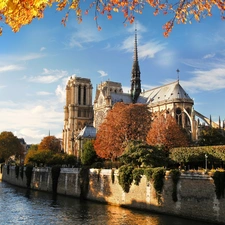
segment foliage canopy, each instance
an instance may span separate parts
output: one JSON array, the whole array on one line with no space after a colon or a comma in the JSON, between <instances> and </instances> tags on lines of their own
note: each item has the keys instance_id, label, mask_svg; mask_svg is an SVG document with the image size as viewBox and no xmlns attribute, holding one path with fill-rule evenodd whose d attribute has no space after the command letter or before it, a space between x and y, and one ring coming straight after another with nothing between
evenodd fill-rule
<instances>
[{"instance_id":1,"label":"foliage canopy","mask_svg":"<svg viewBox=\"0 0 225 225\"><path fill-rule=\"evenodd\" d=\"M208 161L215 162L225 161L225 145L220 145L222 146L210 146L190 147L185 147L175 148L170 150L170 158L176 162L178 163L197 162L204 162L205 158L205 154L207 154L208 158Z\"/></svg>"},{"instance_id":2,"label":"foliage canopy","mask_svg":"<svg viewBox=\"0 0 225 225\"><path fill-rule=\"evenodd\" d=\"M122 103L116 103L112 109L108 112L106 117L104 121L100 126L97 133L95 142L94 147L98 156L102 158L114 160L122 154L125 148L128 141L133 140L146 141L146 135L149 129L151 120L151 114L148 109L146 105L142 104L126 104Z\"/></svg>"},{"instance_id":3,"label":"foliage canopy","mask_svg":"<svg viewBox=\"0 0 225 225\"><path fill-rule=\"evenodd\" d=\"M0 135L0 159L3 159L4 161L8 160L9 157L13 155L17 156L16 157L24 155L23 154L23 147L20 142L18 138L11 132L3 131Z\"/></svg>"},{"instance_id":4,"label":"foliage canopy","mask_svg":"<svg viewBox=\"0 0 225 225\"><path fill-rule=\"evenodd\" d=\"M77 159L75 156L66 154L59 153L55 153L49 150L42 150L40 151L30 150L26 156L25 161L26 164L37 164L38 166L42 164L43 165L51 166L52 165L63 165L72 166L77 165Z\"/></svg>"},{"instance_id":5,"label":"foliage canopy","mask_svg":"<svg viewBox=\"0 0 225 225\"><path fill-rule=\"evenodd\" d=\"M81 163L84 165L90 165L95 162L95 161L97 157L96 153L94 149L93 142L92 140L88 140L90 141L86 141L83 146L81 158Z\"/></svg>"},{"instance_id":6,"label":"foliage canopy","mask_svg":"<svg viewBox=\"0 0 225 225\"><path fill-rule=\"evenodd\" d=\"M188 146L189 142L188 141L188 137L185 131L179 126L174 118L169 114L165 115L167 116L161 115L160 115L153 120L152 124L147 136L147 143L154 146L156 145L164 147L167 150L171 149L171 148L183 146L184 147Z\"/></svg>"},{"instance_id":7,"label":"foliage canopy","mask_svg":"<svg viewBox=\"0 0 225 225\"><path fill-rule=\"evenodd\" d=\"M135 13L142 14L144 8L147 5L154 9L154 15L162 14L165 15L171 15L167 22L163 28L165 31L163 35L167 37L172 30L175 23L182 23L184 24L193 20L200 21L203 17L212 16L212 8L215 7L221 12L222 19L224 19L223 13L224 15L225 5L224 0L210 0L202 1L192 0L179 0L175 1L171 0L162 0L158 1L154 0L146 0L142 1L138 0L119 0L91 1L85 10L83 6L84 3L79 0L0 0L0 20L11 27L14 32L19 31L22 26L29 24L35 19L43 18L45 9L54 5L58 11L66 10L65 16L62 20L62 24L66 25L69 16L69 12L74 9L78 22L81 22L83 14L88 14L90 10L95 10L95 18L98 29L101 30L101 28L98 24L97 20L99 15L104 14L106 15L108 19L112 19L114 13L119 12L123 13L126 21L133 23L135 19ZM1 27L0 33L2 33L2 29Z\"/></svg>"},{"instance_id":8,"label":"foliage canopy","mask_svg":"<svg viewBox=\"0 0 225 225\"><path fill-rule=\"evenodd\" d=\"M225 143L225 137L222 132L224 132L220 129L211 127L205 127L201 132L200 138L199 139L199 143L197 143L201 146L207 146L220 145L224 145Z\"/></svg>"},{"instance_id":9,"label":"foliage canopy","mask_svg":"<svg viewBox=\"0 0 225 225\"><path fill-rule=\"evenodd\" d=\"M60 140L58 139L54 136L47 136L43 138L41 142L38 146L38 150L40 151L41 150L51 150L51 151L56 153L61 151L61 149Z\"/></svg>"},{"instance_id":10,"label":"foliage canopy","mask_svg":"<svg viewBox=\"0 0 225 225\"><path fill-rule=\"evenodd\" d=\"M130 164L135 167L147 167L145 166L154 167L165 166L167 160L167 156L165 151L159 148L152 146L148 146L150 145L141 142L135 141L129 141L127 145L124 152L120 158L119 159L125 164Z\"/></svg>"}]
</instances>

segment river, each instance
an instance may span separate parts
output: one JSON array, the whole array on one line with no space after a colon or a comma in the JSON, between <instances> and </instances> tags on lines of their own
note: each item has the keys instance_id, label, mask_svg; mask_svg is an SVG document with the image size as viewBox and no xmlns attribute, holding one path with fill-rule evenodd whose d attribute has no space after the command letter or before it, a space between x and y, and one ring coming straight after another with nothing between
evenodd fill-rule
<instances>
[{"instance_id":1,"label":"river","mask_svg":"<svg viewBox=\"0 0 225 225\"><path fill-rule=\"evenodd\" d=\"M208 223L195 221L169 216L147 212L142 212L138 210L132 210L114 206L107 205L89 201L80 201L79 199L59 195L54 197L49 193L23 189L0 181L0 225L19 225L23 224L28 225L99 225L191 225L205 225Z\"/></svg>"}]
</instances>

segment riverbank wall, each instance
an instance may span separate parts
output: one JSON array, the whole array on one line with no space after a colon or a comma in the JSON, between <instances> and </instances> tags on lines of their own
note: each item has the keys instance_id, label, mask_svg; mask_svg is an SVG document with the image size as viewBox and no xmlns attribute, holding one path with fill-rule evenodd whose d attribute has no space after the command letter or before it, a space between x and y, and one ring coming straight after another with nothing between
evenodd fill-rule
<instances>
[{"instance_id":1,"label":"riverbank wall","mask_svg":"<svg viewBox=\"0 0 225 225\"><path fill-rule=\"evenodd\" d=\"M57 189L57 193L60 194L76 197L82 197L87 199L125 207L135 208L139 209L146 210L188 218L198 220L209 222L212 224L225 224L225 198L217 199L215 191L215 187L213 179L208 175L190 172L181 174L179 181L176 187L177 191L177 201L175 202L172 197L172 194L174 190L174 183L167 172L164 181L163 191L161 196L157 196L156 192L151 181L147 181L146 176L143 176L138 186L134 184L131 185L129 193L124 192L118 181L118 172L116 169L112 174L112 171L108 169L92 169L83 171L83 170L76 168L61 168ZM31 189L52 192L52 177L50 168L33 168L32 177L30 187ZM4 166L2 180L11 184L27 188L27 181L25 173L21 176L21 173L16 175L15 167L10 167L10 169Z\"/></svg>"}]
</instances>

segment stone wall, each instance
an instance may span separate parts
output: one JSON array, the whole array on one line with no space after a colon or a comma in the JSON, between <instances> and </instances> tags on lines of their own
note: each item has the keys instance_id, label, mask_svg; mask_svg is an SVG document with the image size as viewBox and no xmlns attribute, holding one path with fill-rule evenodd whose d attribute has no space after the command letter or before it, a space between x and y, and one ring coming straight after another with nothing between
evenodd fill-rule
<instances>
[{"instance_id":1,"label":"stone wall","mask_svg":"<svg viewBox=\"0 0 225 225\"><path fill-rule=\"evenodd\" d=\"M178 202L173 202L172 197L173 183L168 173L165 178L163 192L159 202L157 198L156 193L150 181L149 183L144 175L138 187L133 184L130 189L129 193L124 192L118 182L117 176L118 175L116 170L114 174L115 178L113 183L111 170L100 169L92 169L84 171L81 171L77 168L61 168L61 171L58 182L58 186L57 193L77 197L85 197L90 200L93 200L121 206L142 209L184 217L207 221L209 222L225 224L225 199L223 198L219 200L216 198L214 181L210 176L201 174L191 173L182 174L178 183L177 189L178 197ZM31 184L32 189L52 192L52 185L51 172L50 168L34 168ZM3 170L3 180L12 184L24 187L26 187L26 177L24 173L23 181L19 175L18 180L15 175L15 168L11 167L8 175L6 165Z\"/></svg>"}]
</instances>

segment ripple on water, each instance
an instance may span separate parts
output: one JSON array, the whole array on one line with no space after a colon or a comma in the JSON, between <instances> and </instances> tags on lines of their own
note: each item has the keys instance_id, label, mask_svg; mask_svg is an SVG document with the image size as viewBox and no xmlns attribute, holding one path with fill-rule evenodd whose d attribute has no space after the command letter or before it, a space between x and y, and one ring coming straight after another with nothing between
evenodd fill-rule
<instances>
[{"instance_id":1,"label":"ripple on water","mask_svg":"<svg viewBox=\"0 0 225 225\"><path fill-rule=\"evenodd\" d=\"M33 191L20 188L1 182L0 183L0 208L1 212L0 219L0 225L68 225L191 225L206 225L206 223L197 222L163 215L154 214L147 212L143 212L135 210L130 210L123 208L112 206L86 201L81 201L78 199L70 197L60 196L54 197L49 193Z\"/></svg>"}]
</instances>

